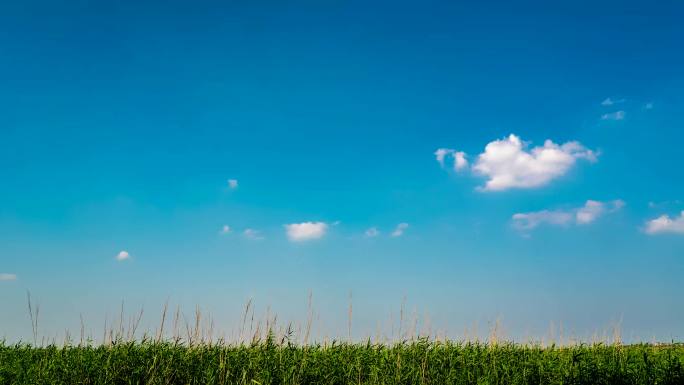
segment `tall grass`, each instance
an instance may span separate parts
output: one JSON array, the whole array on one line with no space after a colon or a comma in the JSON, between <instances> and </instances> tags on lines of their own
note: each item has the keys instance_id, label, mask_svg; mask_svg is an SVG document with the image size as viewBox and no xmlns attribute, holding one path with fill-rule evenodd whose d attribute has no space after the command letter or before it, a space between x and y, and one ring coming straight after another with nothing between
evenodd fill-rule
<instances>
[{"instance_id":1,"label":"tall grass","mask_svg":"<svg viewBox=\"0 0 684 385\"><path fill-rule=\"evenodd\" d=\"M156 330L143 332L139 331L143 310L125 318L123 304L117 321L106 324L100 342L86 335L82 317L80 337L74 341L67 331L63 342L47 339L39 339L38 307L29 302L29 312L34 342L10 344L0 341L0 384L241 384L245 385L292 384L601 384L684 384L684 345L675 343L622 345L619 329L614 330L612 340L591 344L571 343L563 345L537 343L517 344L501 339L499 321L493 325L485 342L476 339L457 342L442 338L420 337L413 319L405 326L403 304L400 313L398 341L384 341L379 338L353 342L352 334L353 307L350 294L346 340L312 342L311 333L314 317L311 295L305 325L279 324L277 316L267 311L266 316L256 321L253 301L248 301L241 317L241 326L231 339L215 335L214 323L197 308L189 318L178 308L172 313L165 304Z\"/></svg>"},{"instance_id":2,"label":"tall grass","mask_svg":"<svg viewBox=\"0 0 684 385\"><path fill-rule=\"evenodd\" d=\"M459 343L418 340L411 343L393 345L334 343L327 345L291 345L286 340L276 341L271 334L266 340L250 345L199 344L191 345L169 342L115 342L107 346L59 346L34 347L27 345L0 345L0 384L293 384L679 384L684 384L684 345L656 345L547 347L504 344Z\"/></svg>"}]
</instances>

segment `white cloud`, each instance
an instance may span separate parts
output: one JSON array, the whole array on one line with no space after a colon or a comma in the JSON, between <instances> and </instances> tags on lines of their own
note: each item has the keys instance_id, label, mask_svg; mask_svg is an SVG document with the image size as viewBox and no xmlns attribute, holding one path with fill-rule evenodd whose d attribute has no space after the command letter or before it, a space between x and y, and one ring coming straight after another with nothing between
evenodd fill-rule
<instances>
[{"instance_id":1,"label":"white cloud","mask_svg":"<svg viewBox=\"0 0 684 385\"><path fill-rule=\"evenodd\" d=\"M648 109L647 110L653 109L654 105L652 102L649 102L644 105L644 109Z\"/></svg>"},{"instance_id":2,"label":"white cloud","mask_svg":"<svg viewBox=\"0 0 684 385\"><path fill-rule=\"evenodd\" d=\"M514 227L521 230L530 230L535 228L541 224L562 225L567 225L571 223L573 219L573 215L567 211L557 210L553 211L545 210L525 213L517 213L512 216Z\"/></svg>"},{"instance_id":3,"label":"white cloud","mask_svg":"<svg viewBox=\"0 0 684 385\"><path fill-rule=\"evenodd\" d=\"M117 261L122 261L130 259L130 255L127 251L123 250L125 251L120 251L115 257Z\"/></svg>"},{"instance_id":4,"label":"white cloud","mask_svg":"<svg viewBox=\"0 0 684 385\"><path fill-rule=\"evenodd\" d=\"M620 99L614 100L609 97L604 100L601 103L602 106L612 106L612 105L621 103L625 102L625 99Z\"/></svg>"},{"instance_id":5,"label":"white cloud","mask_svg":"<svg viewBox=\"0 0 684 385\"><path fill-rule=\"evenodd\" d=\"M227 234L231 233L232 230L230 226L228 225L223 225L220 231L221 234Z\"/></svg>"},{"instance_id":6,"label":"white cloud","mask_svg":"<svg viewBox=\"0 0 684 385\"><path fill-rule=\"evenodd\" d=\"M445 148L438 148L434 153L436 159L440 166L444 167L445 161L448 156L452 156L454 159L454 167L453 165L455 171L459 171L468 167L468 162L466 158L466 153L461 151L457 151L453 149Z\"/></svg>"},{"instance_id":7,"label":"white cloud","mask_svg":"<svg viewBox=\"0 0 684 385\"><path fill-rule=\"evenodd\" d=\"M398 237L402 236L406 229L408 229L409 225L408 223L399 223L391 234L392 237Z\"/></svg>"},{"instance_id":8,"label":"white cloud","mask_svg":"<svg viewBox=\"0 0 684 385\"><path fill-rule=\"evenodd\" d=\"M238 186L238 180L236 179L229 179L228 181L228 185L230 189L236 189Z\"/></svg>"},{"instance_id":9,"label":"white cloud","mask_svg":"<svg viewBox=\"0 0 684 385\"><path fill-rule=\"evenodd\" d=\"M380 234L379 230L375 227L371 227L365 231L365 236L370 238L375 237L376 237Z\"/></svg>"},{"instance_id":10,"label":"white cloud","mask_svg":"<svg viewBox=\"0 0 684 385\"><path fill-rule=\"evenodd\" d=\"M565 174L575 163L577 159L584 159L594 162L598 159L596 153L586 148L577 141L572 141L559 145L547 139L543 146L538 146L528 150L527 145L517 136L512 133L509 137L491 142L486 145L484 152L479 155L472 169L476 173L488 177L487 183L478 189L486 191L500 191L515 188L531 188L540 187Z\"/></svg>"},{"instance_id":11,"label":"white cloud","mask_svg":"<svg viewBox=\"0 0 684 385\"><path fill-rule=\"evenodd\" d=\"M467 159L466 158L466 153L461 151L460 151L453 153L454 157L454 168L456 171L460 171L468 167L469 164Z\"/></svg>"},{"instance_id":12,"label":"white cloud","mask_svg":"<svg viewBox=\"0 0 684 385\"><path fill-rule=\"evenodd\" d=\"M661 201L657 202L651 201L648 202L648 207L651 208L659 208L669 206L677 205L681 205L683 201L679 200L670 200L668 201Z\"/></svg>"},{"instance_id":13,"label":"white cloud","mask_svg":"<svg viewBox=\"0 0 684 385\"><path fill-rule=\"evenodd\" d=\"M328 228L327 224L323 222L304 222L302 223L296 223L284 225L288 239L295 242L304 241L322 238L325 234Z\"/></svg>"},{"instance_id":14,"label":"white cloud","mask_svg":"<svg viewBox=\"0 0 684 385\"><path fill-rule=\"evenodd\" d=\"M663 215L657 218L647 221L646 224L645 232L649 234L669 233L684 234L684 211L681 212L679 217L672 217L672 218L667 215Z\"/></svg>"},{"instance_id":15,"label":"white cloud","mask_svg":"<svg viewBox=\"0 0 684 385\"><path fill-rule=\"evenodd\" d=\"M520 230L530 230L544 224L559 226L580 225L586 225L592 223L604 214L614 212L624 207L625 203L621 200L615 200L607 202L602 202L588 199L582 207L563 210L544 210L535 212L521 213L517 213L512 216L514 227Z\"/></svg>"},{"instance_id":16,"label":"white cloud","mask_svg":"<svg viewBox=\"0 0 684 385\"><path fill-rule=\"evenodd\" d=\"M575 217L576 223L580 225L584 224L588 224L594 221L605 213L614 212L624 207L625 203L621 200L616 200L608 202L603 202L591 200L588 200L583 207L577 209Z\"/></svg>"},{"instance_id":17,"label":"white cloud","mask_svg":"<svg viewBox=\"0 0 684 385\"><path fill-rule=\"evenodd\" d=\"M616 120L614 121L623 120L625 117L625 111L620 110L612 113L603 114L601 117L602 120Z\"/></svg>"},{"instance_id":18,"label":"white cloud","mask_svg":"<svg viewBox=\"0 0 684 385\"><path fill-rule=\"evenodd\" d=\"M17 280L17 278L16 274L4 273L0 273L0 281L13 281Z\"/></svg>"},{"instance_id":19,"label":"white cloud","mask_svg":"<svg viewBox=\"0 0 684 385\"><path fill-rule=\"evenodd\" d=\"M443 168L446 156L454 153L455 151L456 150L445 148L438 148L434 153L436 159L440 164Z\"/></svg>"},{"instance_id":20,"label":"white cloud","mask_svg":"<svg viewBox=\"0 0 684 385\"><path fill-rule=\"evenodd\" d=\"M243 231L243 236L249 239L254 240L260 240L265 238L262 236L260 231L250 228L248 228Z\"/></svg>"}]
</instances>

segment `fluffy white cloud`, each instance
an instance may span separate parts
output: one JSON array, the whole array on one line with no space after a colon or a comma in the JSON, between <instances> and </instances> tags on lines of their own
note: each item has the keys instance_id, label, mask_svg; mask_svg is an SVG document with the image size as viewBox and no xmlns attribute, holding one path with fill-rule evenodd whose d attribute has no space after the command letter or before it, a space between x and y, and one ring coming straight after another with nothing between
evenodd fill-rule
<instances>
[{"instance_id":1,"label":"fluffy white cloud","mask_svg":"<svg viewBox=\"0 0 684 385\"><path fill-rule=\"evenodd\" d=\"M365 236L370 238L375 237L376 237L380 234L379 230L375 227L371 227L365 231Z\"/></svg>"},{"instance_id":2,"label":"fluffy white cloud","mask_svg":"<svg viewBox=\"0 0 684 385\"><path fill-rule=\"evenodd\" d=\"M535 212L521 213L517 213L512 216L514 227L520 230L531 230L542 224L561 226L566 226L574 224L579 225L585 225L593 222L604 214L614 212L624 207L625 203L621 200L615 200L607 202L603 202L592 200L588 200L582 207L563 210L544 210Z\"/></svg>"},{"instance_id":3,"label":"fluffy white cloud","mask_svg":"<svg viewBox=\"0 0 684 385\"><path fill-rule=\"evenodd\" d=\"M454 168L456 171L460 171L468 167L469 164L467 158L466 160L466 156L465 152L460 151L453 153L454 157Z\"/></svg>"},{"instance_id":4,"label":"fluffy white cloud","mask_svg":"<svg viewBox=\"0 0 684 385\"><path fill-rule=\"evenodd\" d=\"M261 234L261 232L257 230L250 228L248 228L243 231L243 236L249 239L254 240L260 240L264 238Z\"/></svg>"},{"instance_id":5,"label":"fluffy white cloud","mask_svg":"<svg viewBox=\"0 0 684 385\"><path fill-rule=\"evenodd\" d=\"M543 146L538 146L528 150L526 144L517 136L512 133L509 137L491 142L486 145L484 152L479 155L472 169L475 173L488 177L487 183L478 189L486 191L500 191L515 188L533 188L543 186L566 173L575 164L577 159L585 159L595 163L597 159L596 153L586 148L577 141L572 141L559 145L547 139Z\"/></svg>"},{"instance_id":6,"label":"fluffy white cloud","mask_svg":"<svg viewBox=\"0 0 684 385\"><path fill-rule=\"evenodd\" d=\"M403 235L406 229L408 229L409 225L408 223L399 223L391 234L392 237L399 237Z\"/></svg>"},{"instance_id":7,"label":"fluffy white cloud","mask_svg":"<svg viewBox=\"0 0 684 385\"><path fill-rule=\"evenodd\" d=\"M238 186L238 180L236 179L229 179L228 181L228 185L230 189L236 189Z\"/></svg>"},{"instance_id":8,"label":"fluffy white cloud","mask_svg":"<svg viewBox=\"0 0 684 385\"><path fill-rule=\"evenodd\" d=\"M0 273L0 281L15 281L17 278L16 274L4 273Z\"/></svg>"},{"instance_id":9,"label":"fluffy white cloud","mask_svg":"<svg viewBox=\"0 0 684 385\"><path fill-rule=\"evenodd\" d=\"M674 217L672 218L667 215L663 215L657 218L650 220L646 222L645 232L649 234L669 233L684 234L684 211L681 211L679 217Z\"/></svg>"},{"instance_id":10,"label":"fluffy white cloud","mask_svg":"<svg viewBox=\"0 0 684 385\"><path fill-rule=\"evenodd\" d=\"M322 238L325 234L328 228L327 224L323 222L304 222L302 223L296 223L284 225L288 239L295 242L304 241Z\"/></svg>"},{"instance_id":11,"label":"fluffy white cloud","mask_svg":"<svg viewBox=\"0 0 684 385\"><path fill-rule=\"evenodd\" d=\"M120 251L115 257L117 261L122 261L130 259L130 255L127 251L123 250L125 251Z\"/></svg>"},{"instance_id":12,"label":"fluffy white cloud","mask_svg":"<svg viewBox=\"0 0 684 385\"><path fill-rule=\"evenodd\" d=\"M221 234L227 234L231 233L232 230L230 226L228 225L223 225L220 231Z\"/></svg>"},{"instance_id":13,"label":"fluffy white cloud","mask_svg":"<svg viewBox=\"0 0 684 385\"><path fill-rule=\"evenodd\" d=\"M607 113L602 115L601 118L603 120L615 120L615 121L619 120L623 120L625 117L625 111L620 110L612 113Z\"/></svg>"}]
</instances>

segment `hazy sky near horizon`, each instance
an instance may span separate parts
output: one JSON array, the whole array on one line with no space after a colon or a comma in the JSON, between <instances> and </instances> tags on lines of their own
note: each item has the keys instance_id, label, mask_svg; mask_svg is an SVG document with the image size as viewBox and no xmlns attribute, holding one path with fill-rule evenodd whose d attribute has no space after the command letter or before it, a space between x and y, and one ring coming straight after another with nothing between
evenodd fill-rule
<instances>
[{"instance_id":1,"label":"hazy sky near horizon","mask_svg":"<svg viewBox=\"0 0 684 385\"><path fill-rule=\"evenodd\" d=\"M0 337L29 339L25 291L41 304L45 334L79 326L79 313L98 327L123 301L131 307L159 308L167 298L191 309L198 304L224 321L239 319L240 307L249 297L287 318L303 319L309 291L331 335L346 335L346 311L351 291L358 335L374 332L406 298L408 306L457 336L465 326L501 319L512 337L544 334L550 322L563 323L568 333L586 336L620 319L626 338L684 339L684 170L681 151L684 140L684 64L681 2L606 1L538 2L366 1L56 2L27 0L0 4Z\"/></svg>"}]
</instances>

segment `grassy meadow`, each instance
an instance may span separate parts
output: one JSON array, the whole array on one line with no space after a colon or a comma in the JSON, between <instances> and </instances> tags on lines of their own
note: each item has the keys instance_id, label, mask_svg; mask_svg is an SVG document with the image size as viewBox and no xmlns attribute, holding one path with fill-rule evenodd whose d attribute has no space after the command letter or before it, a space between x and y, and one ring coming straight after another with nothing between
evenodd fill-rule
<instances>
[{"instance_id":1,"label":"grassy meadow","mask_svg":"<svg viewBox=\"0 0 684 385\"><path fill-rule=\"evenodd\" d=\"M279 327L276 315L268 315L255 322L254 306L249 301L242 315L240 329L229 338L222 336L215 337L214 324L197 309L192 317L186 318L178 308L173 316L167 316L167 305L163 309L159 325L153 332L139 332L143 311L124 318L123 307L117 321L106 324L100 339L96 341L81 323L80 335L72 336L67 332L63 340L39 338L39 308L32 306L29 296L29 316L33 333L33 343L0 341L0 385L9 384L232 384L253 385L292 384L582 384L684 384L684 344L673 343L623 344L617 330L611 338L587 344L575 340L520 343L509 342L499 336L499 324L495 324L485 340L466 338L458 342L442 337L423 337L414 328L407 328L395 339L370 338L358 341L351 338L353 312L351 303L348 312L348 337L342 340L324 338L319 342L311 336L314 316L311 308L303 326L288 324Z\"/></svg>"},{"instance_id":2,"label":"grassy meadow","mask_svg":"<svg viewBox=\"0 0 684 385\"><path fill-rule=\"evenodd\" d=\"M169 342L125 342L94 346L57 346L33 347L29 345L0 345L0 384L296 384L673 384L684 384L684 345L607 345L548 347L509 344L459 343L422 340L391 345L364 343L340 343L295 345L271 338L248 345L207 344L192 345Z\"/></svg>"}]
</instances>

